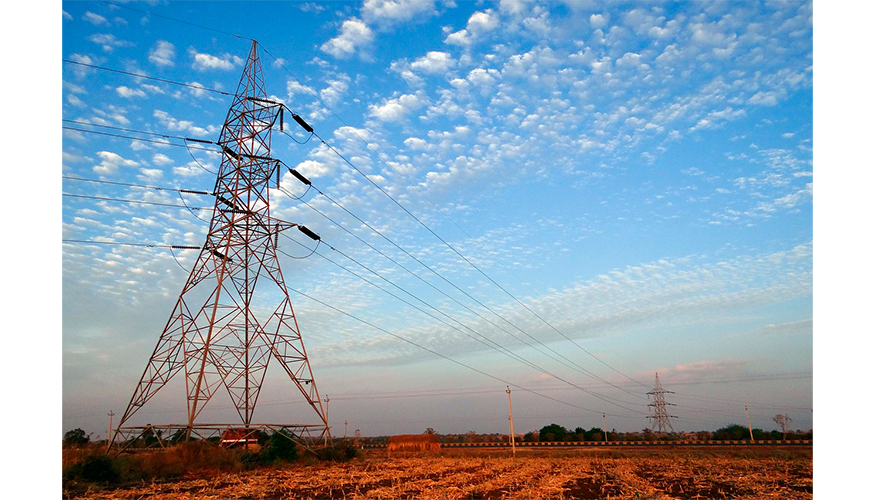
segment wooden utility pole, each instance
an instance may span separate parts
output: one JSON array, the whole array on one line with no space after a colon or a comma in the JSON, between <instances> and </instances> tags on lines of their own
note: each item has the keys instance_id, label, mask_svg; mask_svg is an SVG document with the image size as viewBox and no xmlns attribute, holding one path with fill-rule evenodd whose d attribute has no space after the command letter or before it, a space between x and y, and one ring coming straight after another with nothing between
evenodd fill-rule
<instances>
[{"instance_id":1,"label":"wooden utility pole","mask_svg":"<svg viewBox=\"0 0 875 500\"><path fill-rule=\"evenodd\" d=\"M511 391L508 385L507 388L508 399L509 409L509 424L510 440L512 447L512 453L515 458L515 440L513 424L513 419L511 399Z\"/></svg>"},{"instance_id":2,"label":"wooden utility pole","mask_svg":"<svg viewBox=\"0 0 875 500\"><path fill-rule=\"evenodd\" d=\"M752 433L752 429L751 425L747 406L745 406L745 412L749 429L751 441L753 442L754 438Z\"/></svg>"},{"instance_id":3,"label":"wooden utility pole","mask_svg":"<svg viewBox=\"0 0 875 500\"><path fill-rule=\"evenodd\" d=\"M606 415L607 414L603 413L603 430L605 438L605 442L609 441L608 440L608 436L606 428Z\"/></svg>"}]
</instances>

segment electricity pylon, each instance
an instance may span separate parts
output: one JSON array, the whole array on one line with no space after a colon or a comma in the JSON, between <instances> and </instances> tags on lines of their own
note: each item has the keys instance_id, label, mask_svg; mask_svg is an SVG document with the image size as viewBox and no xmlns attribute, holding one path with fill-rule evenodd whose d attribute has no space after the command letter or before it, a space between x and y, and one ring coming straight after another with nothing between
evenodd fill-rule
<instances>
[{"instance_id":1,"label":"electricity pylon","mask_svg":"<svg viewBox=\"0 0 875 500\"><path fill-rule=\"evenodd\" d=\"M280 104L267 100L257 45L254 41L249 56L217 143L223 152L214 191L216 200L206 240L113 437L122 437L121 447L133 442L160 444L174 431L174 440L211 437L233 428L238 435L241 428L251 437L260 430L284 431L300 440L312 443L330 439L326 412L322 405L277 257L279 232L295 227L314 239L319 238L303 226L273 218L270 214L270 190L274 177L279 185L279 162L270 157L272 128L281 112ZM315 412L315 424L259 424L252 418L270 360L282 368ZM127 421L179 372L183 372L187 397L187 422L163 426L125 427ZM200 424L197 418L222 387L228 393L240 419L232 424Z\"/></svg>"},{"instance_id":2,"label":"electricity pylon","mask_svg":"<svg viewBox=\"0 0 875 500\"><path fill-rule=\"evenodd\" d=\"M652 397L653 402L647 405L653 408L653 414L647 417L653 420L653 424L652 429L656 431L659 435L664 435L669 428L673 433L674 431L669 418L677 418L669 414L666 407L670 405L674 407L674 404L665 402L664 394L673 394L673 392L663 389L660 382L659 376L657 371L655 378L655 382L654 389L646 393Z\"/></svg>"}]
</instances>

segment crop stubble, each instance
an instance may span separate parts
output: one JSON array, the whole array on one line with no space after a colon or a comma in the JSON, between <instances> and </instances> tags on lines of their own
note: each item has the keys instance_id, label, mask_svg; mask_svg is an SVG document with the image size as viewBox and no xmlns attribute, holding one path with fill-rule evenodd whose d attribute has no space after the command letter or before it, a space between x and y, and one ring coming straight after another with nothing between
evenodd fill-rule
<instances>
[{"instance_id":1,"label":"crop stubble","mask_svg":"<svg viewBox=\"0 0 875 500\"><path fill-rule=\"evenodd\" d=\"M686 455L679 452L659 455L614 455L518 456L449 454L387 457L371 455L349 463L322 463L262 469L234 474L220 474L210 478L187 477L173 482L145 484L112 490L89 492L75 498L92 499L263 499L267 500L292 499L584 499L622 498L663 499L673 498L811 499L813 489L811 456L738 456Z\"/></svg>"}]
</instances>

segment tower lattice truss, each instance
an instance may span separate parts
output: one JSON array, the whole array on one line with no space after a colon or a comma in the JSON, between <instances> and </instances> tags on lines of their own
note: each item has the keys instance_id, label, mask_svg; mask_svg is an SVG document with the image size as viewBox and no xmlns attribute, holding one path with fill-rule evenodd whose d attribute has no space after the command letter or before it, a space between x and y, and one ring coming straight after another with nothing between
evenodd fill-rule
<instances>
[{"instance_id":1,"label":"tower lattice truss","mask_svg":"<svg viewBox=\"0 0 875 500\"><path fill-rule=\"evenodd\" d=\"M674 404L665 401L665 394L673 394L673 391L668 391L662 388L658 373L656 373L655 380L654 389L647 393L652 400L648 405L652 410L652 415L647 417L652 420L652 429L660 434L664 434L670 431L674 432L670 419L676 417L668 413L667 406L674 406Z\"/></svg>"},{"instance_id":2,"label":"tower lattice truss","mask_svg":"<svg viewBox=\"0 0 875 500\"><path fill-rule=\"evenodd\" d=\"M277 103L267 100L257 45L254 41L218 142L223 152L214 190L216 200L206 240L115 433L113 443L119 446L163 445L168 440L214 437L243 429L252 435L261 430L283 431L302 442L313 444L330 437L326 415L320 399L277 256L279 232L299 226L270 216L270 186L279 183L279 162L271 157L271 131L283 108ZM314 411L314 424L267 424L252 419L270 362L279 366ZM128 421L180 372L184 378L187 401L187 418L185 422L163 425L129 426ZM197 419L216 394L223 391L227 393L239 416L239 422L205 425Z\"/></svg>"}]
</instances>

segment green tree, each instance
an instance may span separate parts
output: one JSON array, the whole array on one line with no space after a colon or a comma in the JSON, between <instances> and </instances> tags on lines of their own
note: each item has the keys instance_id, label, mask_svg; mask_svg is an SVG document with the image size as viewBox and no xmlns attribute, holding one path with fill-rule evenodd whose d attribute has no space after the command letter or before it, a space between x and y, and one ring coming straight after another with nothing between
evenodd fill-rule
<instances>
[{"instance_id":1,"label":"green tree","mask_svg":"<svg viewBox=\"0 0 875 500\"><path fill-rule=\"evenodd\" d=\"M750 432L748 428L737 424L732 424L713 431L713 438L716 440L741 440L750 439Z\"/></svg>"},{"instance_id":2,"label":"green tree","mask_svg":"<svg viewBox=\"0 0 875 500\"><path fill-rule=\"evenodd\" d=\"M569 433L567 429L557 424L553 423L544 427L539 431L540 441L565 441Z\"/></svg>"},{"instance_id":3,"label":"green tree","mask_svg":"<svg viewBox=\"0 0 875 500\"><path fill-rule=\"evenodd\" d=\"M63 447L80 447L85 445L89 443L90 439L83 429L79 428L76 428L65 433L63 439Z\"/></svg>"},{"instance_id":4,"label":"green tree","mask_svg":"<svg viewBox=\"0 0 875 500\"><path fill-rule=\"evenodd\" d=\"M585 432L585 441L604 441L604 431L600 428L596 427L592 427L590 430Z\"/></svg>"},{"instance_id":5,"label":"green tree","mask_svg":"<svg viewBox=\"0 0 875 500\"><path fill-rule=\"evenodd\" d=\"M296 443L292 439L294 435L285 430L281 430L270 435L261 451L261 455L262 459L268 462L283 461L295 461L298 457L298 452Z\"/></svg>"}]
</instances>

